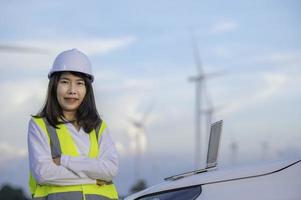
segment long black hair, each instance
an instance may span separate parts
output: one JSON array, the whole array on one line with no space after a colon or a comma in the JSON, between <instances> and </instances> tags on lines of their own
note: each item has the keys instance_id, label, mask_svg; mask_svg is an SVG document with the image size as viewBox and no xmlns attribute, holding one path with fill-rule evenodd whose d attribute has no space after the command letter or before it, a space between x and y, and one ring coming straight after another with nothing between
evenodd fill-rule
<instances>
[{"instance_id":1,"label":"long black hair","mask_svg":"<svg viewBox=\"0 0 301 200\"><path fill-rule=\"evenodd\" d=\"M96 107L93 89L92 85L91 80L88 76L82 73L78 72L74 72L70 71L70 73L83 79L85 83L86 90L86 94L82 102L77 110L76 117L78 125L82 127L86 133L89 133L98 126L102 121L100 117ZM45 103L43 107L39 113L32 117L39 117L46 118L49 124L55 128L58 128L57 125L69 122L64 119L63 115L63 111L58 101L57 96L57 89L58 83L63 72L55 72L51 76L49 81L47 95Z\"/></svg>"}]
</instances>

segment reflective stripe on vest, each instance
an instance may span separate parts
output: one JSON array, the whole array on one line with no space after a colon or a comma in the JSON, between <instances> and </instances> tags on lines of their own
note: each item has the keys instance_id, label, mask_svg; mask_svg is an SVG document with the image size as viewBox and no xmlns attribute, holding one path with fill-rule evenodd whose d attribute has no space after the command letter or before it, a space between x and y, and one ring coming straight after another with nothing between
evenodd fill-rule
<instances>
[{"instance_id":1,"label":"reflective stripe on vest","mask_svg":"<svg viewBox=\"0 0 301 200\"><path fill-rule=\"evenodd\" d=\"M36 182L30 173L30 179L29 184L30 190L34 197L34 199L52 199L72 199L79 200L83 199L90 200L97 200L118 199L118 195L114 184L108 184L100 186L96 184L89 184L69 186L40 185L36 184ZM42 119L44 118L33 118L37 125L42 129L44 133L47 133L48 140L53 158L61 155L62 154L72 156L79 156L78 150L72 137L66 126L64 124L58 125L58 129L55 129ZM89 158L96 158L99 152L98 145L98 138L100 138L106 126L103 121L101 125L97 130L97 135L95 130L93 130L89 133L90 143Z\"/></svg>"},{"instance_id":2,"label":"reflective stripe on vest","mask_svg":"<svg viewBox=\"0 0 301 200\"><path fill-rule=\"evenodd\" d=\"M51 194L46 197L33 198L35 199L33 200L82 200L83 198L82 193L80 192L71 192L73 193L67 192L69 193L59 193ZM87 194L89 195L85 195L85 199L88 200L111 200L111 199L97 195L93 195Z\"/></svg>"}]
</instances>

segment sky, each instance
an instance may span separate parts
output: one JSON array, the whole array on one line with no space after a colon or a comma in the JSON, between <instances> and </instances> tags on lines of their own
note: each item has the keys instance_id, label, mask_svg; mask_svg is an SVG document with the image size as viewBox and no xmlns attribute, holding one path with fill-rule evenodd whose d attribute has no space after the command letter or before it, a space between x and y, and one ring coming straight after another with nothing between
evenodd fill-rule
<instances>
[{"instance_id":1,"label":"sky","mask_svg":"<svg viewBox=\"0 0 301 200\"><path fill-rule=\"evenodd\" d=\"M237 165L301 154L301 105L301 40L300 1L292 0L216 1L208 0L140 1L136 0L122 1L27 1L0 1L0 83L1 95L0 102L2 106L0 118L1 131L0 138L0 185L7 183L26 189L28 172L27 151L27 127L30 115L35 114L40 110L44 103L48 81L47 75L56 55L65 50L76 48L87 54L92 63L95 76L94 88L98 110L107 123L119 153L120 161L120 169L115 181L118 189L122 195L128 194L130 187L137 181L135 138L138 133L141 152L140 161L140 178L145 179L148 185L159 183L165 177L194 168L195 136L195 84L187 80L198 73L192 45L198 46L203 69L206 74L217 73L218 75L206 78L203 93L215 108L212 118L212 122L223 119L224 124L219 155L220 165ZM206 122L208 115L202 114L202 153L206 148ZM3 46L32 47L41 51L25 52L11 51ZM133 121L142 119L145 113L148 113L144 131L138 129L133 125ZM210 109L210 103L202 98L202 111Z\"/></svg>"}]
</instances>

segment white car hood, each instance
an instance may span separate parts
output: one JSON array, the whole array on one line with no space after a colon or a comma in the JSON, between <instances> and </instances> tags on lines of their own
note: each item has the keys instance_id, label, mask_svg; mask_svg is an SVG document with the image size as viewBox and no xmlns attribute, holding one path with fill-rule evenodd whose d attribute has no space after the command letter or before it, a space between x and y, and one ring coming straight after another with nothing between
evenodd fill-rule
<instances>
[{"instance_id":1,"label":"white car hood","mask_svg":"<svg viewBox=\"0 0 301 200\"><path fill-rule=\"evenodd\" d=\"M138 197L145 194L155 193L160 191L169 190L182 187L187 187L195 185L199 185L210 184L222 181L226 181L244 178L260 176L261 175L266 175L286 168L296 163L301 161L301 157L297 159L292 159L270 162L262 164L253 164L253 165L228 168L221 168L193 175L188 176L175 180L168 180L140 192L134 194L130 196L130 199Z\"/></svg>"}]
</instances>

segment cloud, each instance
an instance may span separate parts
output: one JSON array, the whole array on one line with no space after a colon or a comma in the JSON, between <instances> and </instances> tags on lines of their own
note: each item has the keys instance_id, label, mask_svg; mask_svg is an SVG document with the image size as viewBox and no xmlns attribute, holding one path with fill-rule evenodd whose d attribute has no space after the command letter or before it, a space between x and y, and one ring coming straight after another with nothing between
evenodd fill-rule
<instances>
[{"instance_id":1,"label":"cloud","mask_svg":"<svg viewBox=\"0 0 301 200\"><path fill-rule=\"evenodd\" d=\"M276 52L264 55L256 56L251 59L251 62L253 62L258 66L271 66L268 71L262 72L256 76L251 77L251 80L249 76L243 77L241 73L240 77L245 80L246 79L250 80L254 83L259 83L260 87L257 87L254 91L250 90L246 93L242 94L237 94L240 96L233 97L231 101L233 101L236 103L229 103L223 110L219 112L223 115L227 115L231 113L236 112L242 109L259 104L265 101L273 102L272 97L279 96L294 99L298 98L300 93L299 88L294 86L301 84L300 79L301 54L301 50L288 51Z\"/></svg>"},{"instance_id":2,"label":"cloud","mask_svg":"<svg viewBox=\"0 0 301 200\"><path fill-rule=\"evenodd\" d=\"M0 104L6 106L2 106L0 118L2 130L2 139L1 148L0 152L6 152L5 155L12 156L10 153L21 148L21 149L26 147L26 143L27 125L31 114L36 114L42 106L45 98L46 93L47 83L42 81L38 79L27 80L19 79L21 80L2 81L0 85L0 89L2 93Z\"/></svg>"},{"instance_id":3,"label":"cloud","mask_svg":"<svg viewBox=\"0 0 301 200\"><path fill-rule=\"evenodd\" d=\"M262 94L261 96L266 97L268 97L276 93L278 92L276 91L281 91L281 90L285 85L287 82L288 78L285 74L271 73L266 73L268 74L264 74L263 78L266 84L266 88Z\"/></svg>"},{"instance_id":4,"label":"cloud","mask_svg":"<svg viewBox=\"0 0 301 200\"><path fill-rule=\"evenodd\" d=\"M224 58L231 58L232 55L233 57L233 53L229 48L221 46L216 46L212 48L212 52L217 56Z\"/></svg>"},{"instance_id":5,"label":"cloud","mask_svg":"<svg viewBox=\"0 0 301 200\"><path fill-rule=\"evenodd\" d=\"M30 107L30 105L37 106L35 103L39 102L43 103L46 93L47 84L40 80L36 80L32 79L34 80L5 81L0 83L0 88L2 92L1 100L0 101L2 105L8 105L4 107L3 107L1 116L6 117L11 113L13 113L23 111Z\"/></svg>"},{"instance_id":6,"label":"cloud","mask_svg":"<svg viewBox=\"0 0 301 200\"><path fill-rule=\"evenodd\" d=\"M283 66L283 68L290 67L300 67L301 63L301 51L299 50L295 50L297 51L279 52L273 53L269 55L265 56L261 56L257 58L256 57L256 62L261 63L267 64L271 64L277 66Z\"/></svg>"},{"instance_id":7,"label":"cloud","mask_svg":"<svg viewBox=\"0 0 301 200\"><path fill-rule=\"evenodd\" d=\"M21 158L26 158L27 156L27 149L25 148L15 147L17 146L13 145L3 142L1 142L0 145L0 168L5 167L8 162L8 161L15 160Z\"/></svg>"},{"instance_id":8,"label":"cloud","mask_svg":"<svg viewBox=\"0 0 301 200\"><path fill-rule=\"evenodd\" d=\"M141 79L127 78L123 79L121 78L119 79L115 78L117 79L113 79L105 81L103 81L107 79L105 79L101 82L104 83L99 87L96 89L101 92L107 91L109 92L126 91L129 93L137 93L150 92L154 90L156 85L156 80L150 79L145 79L139 78Z\"/></svg>"},{"instance_id":9,"label":"cloud","mask_svg":"<svg viewBox=\"0 0 301 200\"><path fill-rule=\"evenodd\" d=\"M120 156L121 154L122 156L126 153L124 145L120 142L116 141L114 142L115 144L115 146Z\"/></svg>"},{"instance_id":10,"label":"cloud","mask_svg":"<svg viewBox=\"0 0 301 200\"><path fill-rule=\"evenodd\" d=\"M133 36L123 36L125 37L113 38L104 38L74 39L67 39L61 38L50 40L29 40L0 41L0 45L5 45L26 47L30 47L44 50L44 51L48 53L38 54L19 53L13 53L9 51L0 51L0 66L11 67L16 68L20 67L27 68L42 68L44 67L48 69L56 55L61 52L68 49L76 48L84 52L90 56L93 55L102 55L110 53L117 50L123 49L128 47L138 40Z\"/></svg>"},{"instance_id":11,"label":"cloud","mask_svg":"<svg viewBox=\"0 0 301 200\"><path fill-rule=\"evenodd\" d=\"M239 97L236 98L234 103L230 104L219 113L222 115L227 115L229 114L253 105L257 105L257 104L283 92L285 87L289 82L289 80L288 75L281 73L266 73L257 78L254 78L254 80L261 82L260 87L254 93L247 96L246 95Z\"/></svg>"},{"instance_id":12,"label":"cloud","mask_svg":"<svg viewBox=\"0 0 301 200\"><path fill-rule=\"evenodd\" d=\"M211 32L215 34L219 34L233 31L238 28L238 24L236 22L232 21L222 21L220 22L219 22L212 27Z\"/></svg>"},{"instance_id":13,"label":"cloud","mask_svg":"<svg viewBox=\"0 0 301 200\"><path fill-rule=\"evenodd\" d=\"M145 131L141 128L136 128L132 127L127 131L130 141L130 143L128 147L128 153L131 153L135 155L138 155L142 153L145 153L147 148L147 139Z\"/></svg>"},{"instance_id":14,"label":"cloud","mask_svg":"<svg viewBox=\"0 0 301 200\"><path fill-rule=\"evenodd\" d=\"M126 36L118 38L98 38L80 39L82 38L76 39L70 39L60 38L52 40L33 40L11 41L10 44L12 45L31 46L47 50L51 52L55 52L64 50L72 48L78 48L90 55L95 54L105 54L118 49L124 48L130 45L136 41L136 37L132 36Z\"/></svg>"}]
</instances>

